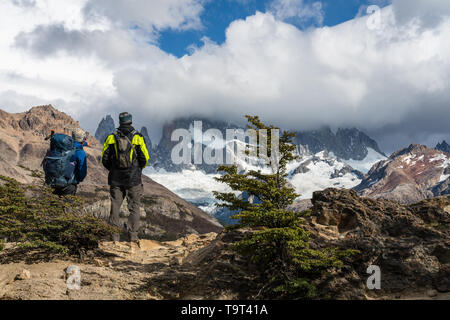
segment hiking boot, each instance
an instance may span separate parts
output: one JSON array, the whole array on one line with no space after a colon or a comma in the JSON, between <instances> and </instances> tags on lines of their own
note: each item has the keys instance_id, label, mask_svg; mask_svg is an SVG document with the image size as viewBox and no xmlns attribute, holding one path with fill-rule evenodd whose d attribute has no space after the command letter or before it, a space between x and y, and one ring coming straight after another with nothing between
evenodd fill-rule
<instances>
[{"instance_id":1,"label":"hiking boot","mask_svg":"<svg viewBox=\"0 0 450 320\"><path fill-rule=\"evenodd\" d=\"M111 240L115 242L119 242L120 240L120 234L118 233L113 233L111 236Z\"/></svg>"}]
</instances>

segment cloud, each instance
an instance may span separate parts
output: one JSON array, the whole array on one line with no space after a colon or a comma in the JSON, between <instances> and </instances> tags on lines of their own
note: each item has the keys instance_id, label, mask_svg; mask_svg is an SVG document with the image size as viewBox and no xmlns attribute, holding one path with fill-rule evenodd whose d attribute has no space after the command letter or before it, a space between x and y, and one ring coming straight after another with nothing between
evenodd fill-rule
<instances>
[{"instance_id":1,"label":"cloud","mask_svg":"<svg viewBox=\"0 0 450 320\"><path fill-rule=\"evenodd\" d=\"M140 34L119 29L105 30L71 30L61 23L45 25L38 26L30 32L22 32L17 35L14 42L15 47L23 49L39 58L52 58L59 55L66 55L84 57L94 55L107 64L112 68L118 67L123 68L130 64L134 65L139 64L143 61L148 61L154 59L158 59L165 55L157 46L149 44L146 40L140 38Z\"/></svg>"},{"instance_id":2,"label":"cloud","mask_svg":"<svg viewBox=\"0 0 450 320\"><path fill-rule=\"evenodd\" d=\"M35 7L36 5L36 0L12 0L12 3L17 6L24 7Z\"/></svg>"},{"instance_id":3,"label":"cloud","mask_svg":"<svg viewBox=\"0 0 450 320\"><path fill-rule=\"evenodd\" d=\"M318 1L311 3L306 3L302 0L274 0L270 6L270 10L277 19L298 24L302 26L308 23L313 23L319 26L323 24L324 16L324 12L322 9L322 3Z\"/></svg>"},{"instance_id":4,"label":"cloud","mask_svg":"<svg viewBox=\"0 0 450 320\"><path fill-rule=\"evenodd\" d=\"M89 0L84 7L84 13L88 19L96 20L106 18L112 23L125 28L137 26L151 32L153 29L160 30L171 28L179 30L198 29L201 27L200 15L203 10L203 5L204 0L136 0L131 3L127 0L118 0L114 1L108 0Z\"/></svg>"},{"instance_id":5,"label":"cloud","mask_svg":"<svg viewBox=\"0 0 450 320\"><path fill-rule=\"evenodd\" d=\"M331 28L321 28L311 31L303 32L291 25L280 21L270 14L259 13L246 19L233 22L227 31L225 44L219 46L209 42L189 56L178 59L166 59L150 68L140 69L127 69L115 74L114 84L122 102L134 107L136 112L149 115L149 119L157 116L167 118L195 113L205 115L238 119L245 113L259 114L265 118L295 128L310 128L325 124L340 126L363 126L369 129L377 129L389 124L398 125L405 121L419 121L422 114L427 113L439 120L444 115L450 117L447 102L450 98L449 78L450 74L450 50L446 40L450 35L449 22L443 23L432 32L415 31L392 24L392 12L389 8L383 11L384 30L376 32L367 29L366 17ZM437 128L430 118L427 127L448 131L448 126Z\"/></svg>"},{"instance_id":6,"label":"cloud","mask_svg":"<svg viewBox=\"0 0 450 320\"><path fill-rule=\"evenodd\" d=\"M450 15L450 1L446 0L429 0L425 1L421 0L393 0L393 6L397 20L400 24L413 23L417 23L426 28L433 28L440 24L444 19Z\"/></svg>"}]
</instances>

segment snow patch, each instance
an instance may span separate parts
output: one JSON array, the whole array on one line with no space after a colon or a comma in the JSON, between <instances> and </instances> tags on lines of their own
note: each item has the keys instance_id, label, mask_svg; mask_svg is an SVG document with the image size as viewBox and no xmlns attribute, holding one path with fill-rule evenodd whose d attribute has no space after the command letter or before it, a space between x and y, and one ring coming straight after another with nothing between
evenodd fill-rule
<instances>
[{"instance_id":1,"label":"snow patch","mask_svg":"<svg viewBox=\"0 0 450 320\"><path fill-rule=\"evenodd\" d=\"M324 153L320 152L314 156L304 159L302 163L309 161L311 161L306 167L310 170L305 173L299 173L292 176L289 182L295 187L296 192L300 194L300 199L311 199L313 192L325 189L330 187L339 188L345 188L349 189L354 187L361 183L361 180L357 178L354 174L347 173L340 177L332 178L331 177L335 172L336 170L340 170L344 168L345 164L339 161L335 158L326 157Z\"/></svg>"},{"instance_id":2,"label":"snow patch","mask_svg":"<svg viewBox=\"0 0 450 320\"><path fill-rule=\"evenodd\" d=\"M150 167L149 167L144 170L144 174L151 178L151 179L164 186L185 200L193 203L206 212L211 213L216 209L215 205L218 201L215 199L212 191L227 192L233 192L227 185L217 181L213 178L221 176L217 174L207 174L202 171L196 170L184 170L181 172L174 173L163 170L156 170Z\"/></svg>"},{"instance_id":3,"label":"snow patch","mask_svg":"<svg viewBox=\"0 0 450 320\"><path fill-rule=\"evenodd\" d=\"M367 148L368 152L368 154L365 159L361 160L362 161L355 160L349 159L351 160L341 160L345 163L349 165L353 168L364 173L368 173L374 164L375 164L380 161L385 160L388 158L384 156L373 149L371 148ZM330 156L331 155L335 156L331 152Z\"/></svg>"}]
</instances>

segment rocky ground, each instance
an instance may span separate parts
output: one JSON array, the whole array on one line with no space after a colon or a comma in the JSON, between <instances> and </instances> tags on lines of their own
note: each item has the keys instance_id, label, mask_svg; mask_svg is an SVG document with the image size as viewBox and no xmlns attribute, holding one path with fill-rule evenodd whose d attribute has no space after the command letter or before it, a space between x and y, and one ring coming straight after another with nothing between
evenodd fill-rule
<instances>
[{"instance_id":1,"label":"rocky ground","mask_svg":"<svg viewBox=\"0 0 450 320\"><path fill-rule=\"evenodd\" d=\"M162 242L143 240L138 244L123 242L106 242L101 244L99 249L83 256L83 259L55 260L34 253L18 254L10 247L0 255L0 299L257 299L263 284L258 281L253 267L230 249L230 245L243 238L249 230L186 236L176 241ZM311 233L311 247L333 247L359 250L358 254L345 260L342 270L331 272L315 282L320 291L326 293L329 299L450 299L450 195L422 201L413 205L402 205L393 201L362 198L355 191L328 189L314 194L310 216L306 220L305 228ZM65 269L72 264L80 267L82 277L81 290L67 290ZM369 290L365 284L368 278L367 269L372 264L381 268L381 290Z\"/></svg>"},{"instance_id":2,"label":"rocky ground","mask_svg":"<svg viewBox=\"0 0 450 320\"><path fill-rule=\"evenodd\" d=\"M141 240L138 244L125 242L106 242L101 244L99 249L94 254L84 257L83 262L78 259L43 261L29 253L27 258L20 258L20 263L10 256L12 248L1 254L0 259L6 260L13 259L8 263L0 265L0 299L80 299L84 300L101 299L163 299L169 293L164 291L160 292L158 286L152 285L153 280L160 282L164 279L170 278L172 273L180 272L180 268L191 253L209 244L216 238L217 234L211 233L199 236L193 235L171 242L160 242L148 240ZM66 283L67 275L65 269L72 264L81 267L81 290L68 290ZM180 291L174 298L185 298ZM226 295L222 298L231 298ZM32 262L28 265L25 261Z\"/></svg>"}]
</instances>

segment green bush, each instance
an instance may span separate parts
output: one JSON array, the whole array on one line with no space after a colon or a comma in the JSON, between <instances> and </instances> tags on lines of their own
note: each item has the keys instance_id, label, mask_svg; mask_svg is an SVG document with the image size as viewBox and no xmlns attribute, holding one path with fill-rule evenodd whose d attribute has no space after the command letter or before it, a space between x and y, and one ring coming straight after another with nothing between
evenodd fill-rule
<instances>
[{"instance_id":1,"label":"green bush","mask_svg":"<svg viewBox=\"0 0 450 320\"><path fill-rule=\"evenodd\" d=\"M275 159L271 164L272 174L264 174L259 171L251 171L240 174L236 166L221 166L218 170L224 173L217 181L228 184L233 191L258 199L251 204L247 199L237 196L234 192L226 193L215 192L216 198L221 201L221 206L237 212L232 218L237 219L239 223L226 229L246 228L252 230L247 237L234 245L234 249L246 257L259 268L263 285L259 295L264 298L280 298L309 299L322 297L313 284L314 280L318 279L329 270L342 267L341 258L353 254L355 251L340 251L335 248L314 249L310 248L310 235L304 228L304 218L311 212L307 211L298 213L288 209L298 196L293 188L288 185L287 178L288 174L286 168L289 163L297 158L294 154L296 146L290 142L294 134L289 132L283 132L280 137L279 144L279 152L272 158L271 151L271 140L269 136L265 135L269 159ZM256 117L247 116L250 129L271 131L274 127L265 125ZM261 142L257 141L256 146L259 158L264 159L259 153Z\"/></svg>"},{"instance_id":2,"label":"green bush","mask_svg":"<svg viewBox=\"0 0 450 320\"><path fill-rule=\"evenodd\" d=\"M20 248L39 249L45 249L62 255L75 254L98 247L98 242L117 230L97 218L83 214L81 198L75 197L59 197L52 194L52 190L46 187L38 186L25 186L10 178L0 176L0 223L0 239L6 239L10 242L17 242Z\"/></svg>"}]
</instances>

